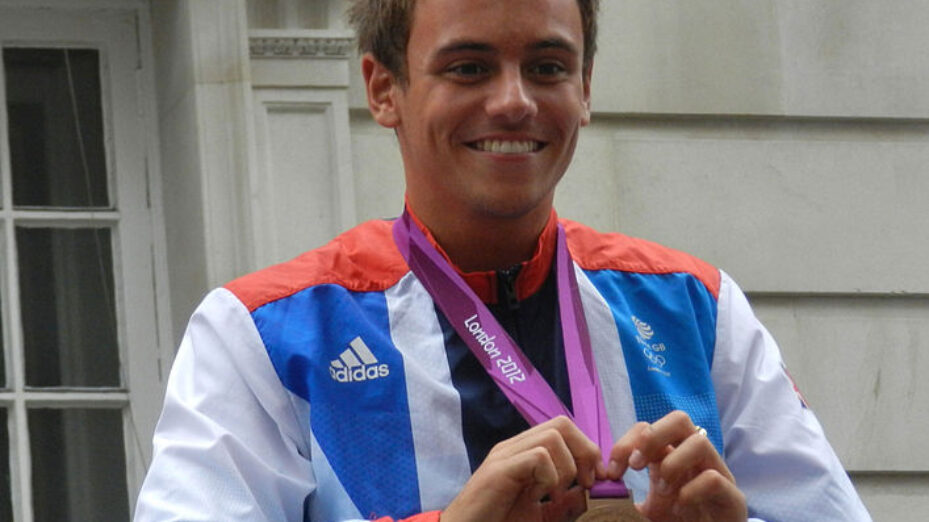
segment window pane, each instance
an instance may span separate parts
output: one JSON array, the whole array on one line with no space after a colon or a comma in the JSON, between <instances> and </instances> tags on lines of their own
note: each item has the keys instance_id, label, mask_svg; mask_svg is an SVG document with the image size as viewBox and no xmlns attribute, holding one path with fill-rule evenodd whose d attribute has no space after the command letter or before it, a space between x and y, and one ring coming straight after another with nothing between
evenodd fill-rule
<instances>
[{"instance_id":1,"label":"window pane","mask_svg":"<svg viewBox=\"0 0 929 522\"><path fill-rule=\"evenodd\" d=\"M7 347L3 321L4 315L4 305L2 292L0 292L0 389L6 388L5 358L7 351ZM6 277L2 270L0 270L0 277ZM0 269L4 268L3 265L2 260L0 260ZM0 248L2 248L2 241L0 241ZM0 285L0 289L2 289L3 285Z\"/></svg>"},{"instance_id":2,"label":"window pane","mask_svg":"<svg viewBox=\"0 0 929 522\"><path fill-rule=\"evenodd\" d=\"M0 389L5 389L7 386L5 361L6 363L6 355L9 349L9 342L6 337L7 333L4 322L6 315L6 308L7 304L3 299L7 294L6 286L4 283L7 279L7 271L8 269L6 255L0 256ZM4 229L4 221L0 218L0 251L6 252L6 247Z\"/></svg>"},{"instance_id":3,"label":"window pane","mask_svg":"<svg viewBox=\"0 0 929 522\"><path fill-rule=\"evenodd\" d=\"M129 520L129 512L122 421L122 412L118 410L90 409L34 409L29 411L29 426L32 460L33 507L36 521L90 520L111 521Z\"/></svg>"},{"instance_id":4,"label":"window pane","mask_svg":"<svg viewBox=\"0 0 929 522\"><path fill-rule=\"evenodd\" d=\"M10 467L9 440L7 418L7 409L0 409L0 520L10 521L12 517Z\"/></svg>"},{"instance_id":5,"label":"window pane","mask_svg":"<svg viewBox=\"0 0 929 522\"><path fill-rule=\"evenodd\" d=\"M109 207L108 197L100 80L99 51L86 49L46 49L8 48L3 50L6 84L10 155L13 178L13 206Z\"/></svg>"},{"instance_id":6,"label":"window pane","mask_svg":"<svg viewBox=\"0 0 929 522\"><path fill-rule=\"evenodd\" d=\"M82 386L114 387L120 385L119 365L114 302L110 229L62 229L17 227L16 234L26 369L26 385L39 387Z\"/></svg>"}]
</instances>

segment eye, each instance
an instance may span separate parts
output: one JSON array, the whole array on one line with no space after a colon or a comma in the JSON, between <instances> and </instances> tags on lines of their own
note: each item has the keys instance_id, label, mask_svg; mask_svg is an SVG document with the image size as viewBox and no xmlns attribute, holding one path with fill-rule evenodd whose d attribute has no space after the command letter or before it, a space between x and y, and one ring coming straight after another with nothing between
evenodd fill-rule
<instances>
[{"instance_id":1,"label":"eye","mask_svg":"<svg viewBox=\"0 0 929 522\"><path fill-rule=\"evenodd\" d=\"M535 76L542 78L555 78L563 76L567 73L567 68L558 62L541 62L530 67L529 72Z\"/></svg>"},{"instance_id":2,"label":"eye","mask_svg":"<svg viewBox=\"0 0 929 522\"><path fill-rule=\"evenodd\" d=\"M480 63L474 62L460 62L451 65L446 70L447 74L449 74L460 79L471 80L479 79L488 73L488 68Z\"/></svg>"}]
</instances>

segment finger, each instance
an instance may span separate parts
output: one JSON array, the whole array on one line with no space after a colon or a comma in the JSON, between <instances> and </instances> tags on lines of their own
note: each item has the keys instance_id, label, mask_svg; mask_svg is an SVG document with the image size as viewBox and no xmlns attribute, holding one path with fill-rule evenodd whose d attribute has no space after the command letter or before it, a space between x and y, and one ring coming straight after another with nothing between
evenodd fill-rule
<instances>
[{"instance_id":1,"label":"finger","mask_svg":"<svg viewBox=\"0 0 929 522\"><path fill-rule=\"evenodd\" d=\"M663 520L670 515L676 503L676 496L660 490L659 486L658 469L659 463L649 463L649 474L650 486L645 500L639 507L640 512L648 519L657 521Z\"/></svg>"},{"instance_id":2,"label":"finger","mask_svg":"<svg viewBox=\"0 0 929 522\"><path fill-rule=\"evenodd\" d=\"M554 429L568 438L576 438L576 436L586 437L568 417L561 415L536 425L500 443L506 445L511 444L516 445L520 444L542 432Z\"/></svg>"},{"instance_id":3,"label":"finger","mask_svg":"<svg viewBox=\"0 0 929 522\"><path fill-rule=\"evenodd\" d=\"M745 520L747 516L746 498L734 482L716 470L710 469L702 472L683 486L677 496L677 506L674 512L700 512L705 519L716 520Z\"/></svg>"},{"instance_id":4,"label":"finger","mask_svg":"<svg viewBox=\"0 0 929 522\"><path fill-rule=\"evenodd\" d=\"M640 469L650 462L659 460L666 455L668 446L676 447L686 439L696 432L696 428L690 418L685 412L676 410L655 422L640 432L634 443L635 448L629 458L630 466L636 469Z\"/></svg>"},{"instance_id":5,"label":"finger","mask_svg":"<svg viewBox=\"0 0 929 522\"><path fill-rule=\"evenodd\" d=\"M559 483L559 474L550 454L545 448L535 447L495 463L486 470L491 474L500 473L507 489L513 492L527 491L530 498L537 502L556 489Z\"/></svg>"},{"instance_id":6,"label":"finger","mask_svg":"<svg viewBox=\"0 0 929 522\"><path fill-rule=\"evenodd\" d=\"M464 520L480 520L484 522L501 522L516 519L519 514L541 513L540 500L558 487L558 473L547 449L542 447L533 447L516 454L486 460L467 482L462 490L443 512L442 521L454 522ZM533 518L539 520L539 516Z\"/></svg>"},{"instance_id":7,"label":"finger","mask_svg":"<svg viewBox=\"0 0 929 522\"><path fill-rule=\"evenodd\" d=\"M696 433L687 438L676 448L662 459L658 471L660 488L676 488L692 477L708 469L714 469L730 481L734 482L734 478L723 460L707 437Z\"/></svg>"},{"instance_id":8,"label":"finger","mask_svg":"<svg viewBox=\"0 0 929 522\"><path fill-rule=\"evenodd\" d=\"M510 455L534 446L545 446L552 454L565 486L575 481L588 488L593 485L596 474L604 470L599 446L592 441L567 417L560 416L535 426L499 444L490 452L502 455Z\"/></svg>"},{"instance_id":9,"label":"finger","mask_svg":"<svg viewBox=\"0 0 929 522\"><path fill-rule=\"evenodd\" d=\"M580 485L586 488L593 486L597 473L604 473L605 471L600 447L578 428L574 422L563 416L559 416L551 421L563 438L574 460L576 468L574 477Z\"/></svg>"},{"instance_id":10,"label":"finger","mask_svg":"<svg viewBox=\"0 0 929 522\"><path fill-rule=\"evenodd\" d=\"M543 448L535 448L514 457L519 463L532 468L532 486L529 488L531 497L536 500L541 500L545 495L555 491L556 487L562 482L558 468L550 453ZM516 474L520 473L520 470L515 470Z\"/></svg>"},{"instance_id":11,"label":"finger","mask_svg":"<svg viewBox=\"0 0 929 522\"><path fill-rule=\"evenodd\" d=\"M488 455L485 463L495 463L499 461L505 462L510 459L531 451L542 450L547 454L556 472L556 483L561 483L565 488L569 485L576 473L576 465L568 447L562 437L556 430L549 429L535 431L527 437L523 436L516 440L510 439L497 444Z\"/></svg>"},{"instance_id":12,"label":"finger","mask_svg":"<svg viewBox=\"0 0 929 522\"><path fill-rule=\"evenodd\" d=\"M631 427L612 447L610 453L610 460L606 472L606 478L613 480L617 480L621 479L629 464L629 459L635 448L635 442L639 439L640 433L648 427L648 423L644 422L639 422Z\"/></svg>"}]
</instances>

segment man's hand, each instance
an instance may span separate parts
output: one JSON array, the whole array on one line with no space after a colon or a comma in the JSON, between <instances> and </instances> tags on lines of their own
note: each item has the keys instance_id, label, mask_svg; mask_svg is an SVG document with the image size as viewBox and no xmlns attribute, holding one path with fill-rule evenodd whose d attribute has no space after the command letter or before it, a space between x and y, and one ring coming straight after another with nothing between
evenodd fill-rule
<instances>
[{"instance_id":1,"label":"man's hand","mask_svg":"<svg viewBox=\"0 0 929 522\"><path fill-rule=\"evenodd\" d=\"M603 477L606 473L598 446L588 438L566 417L557 417L496 445L459 494L441 515L442 522L553 521L572 520L585 510L584 489L592 486L596 477Z\"/></svg>"},{"instance_id":2,"label":"man's hand","mask_svg":"<svg viewBox=\"0 0 929 522\"><path fill-rule=\"evenodd\" d=\"M637 509L652 522L679 521L734 521L743 522L747 520L747 509L744 495L737 487L733 476L711 442L693 423L685 412L675 411L654 423L638 423L616 442L611 451L608 475L610 479L619 479L628 467L638 470L649 467L650 490L646 499Z\"/></svg>"}]
</instances>

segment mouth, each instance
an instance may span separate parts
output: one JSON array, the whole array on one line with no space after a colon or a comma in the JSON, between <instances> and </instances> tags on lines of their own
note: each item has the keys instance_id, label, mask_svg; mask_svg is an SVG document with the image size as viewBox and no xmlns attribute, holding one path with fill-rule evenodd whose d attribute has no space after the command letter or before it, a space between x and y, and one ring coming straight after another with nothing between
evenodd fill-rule
<instances>
[{"instance_id":1,"label":"mouth","mask_svg":"<svg viewBox=\"0 0 929 522\"><path fill-rule=\"evenodd\" d=\"M499 154L526 154L536 152L544 148L545 143L533 140L509 140L487 139L468 143L467 146L475 150Z\"/></svg>"}]
</instances>

